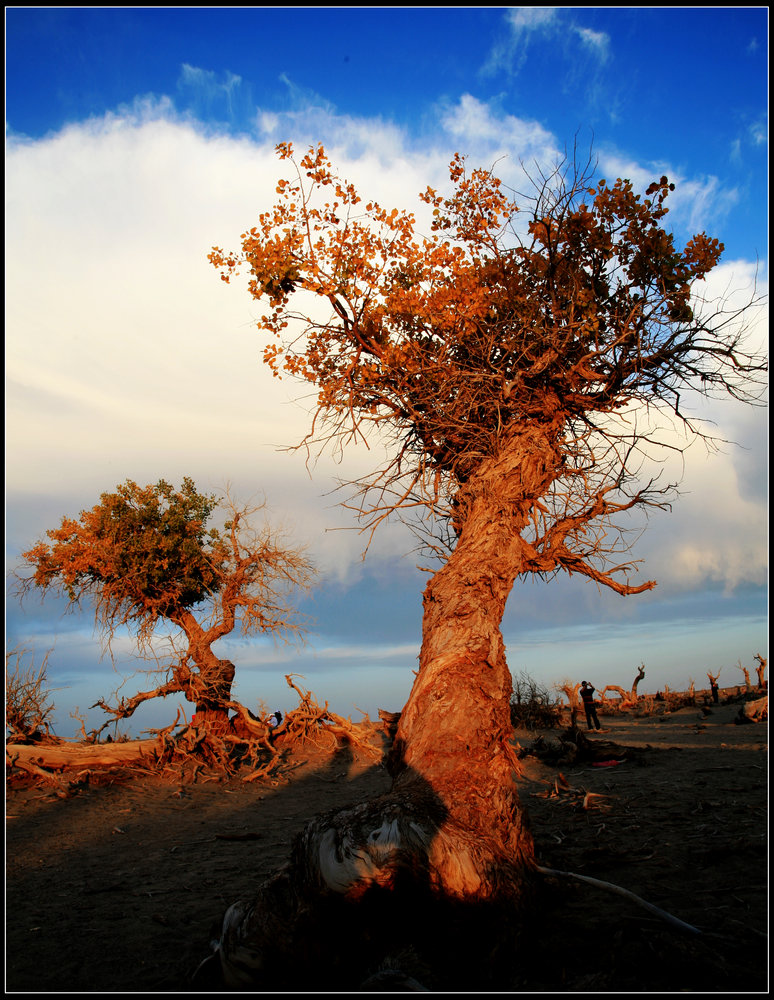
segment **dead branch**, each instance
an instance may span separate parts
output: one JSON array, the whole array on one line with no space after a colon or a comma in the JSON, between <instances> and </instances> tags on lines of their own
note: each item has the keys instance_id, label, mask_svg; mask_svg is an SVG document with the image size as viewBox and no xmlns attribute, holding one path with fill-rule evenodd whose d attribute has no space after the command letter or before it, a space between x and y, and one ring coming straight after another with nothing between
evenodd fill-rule
<instances>
[{"instance_id":1,"label":"dead branch","mask_svg":"<svg viewBox=\"0 0 774 1000\"><path fill-rule=\"evenodd\" d=\"M603 704L607 704L607 700L606 696L608 691L612 691L619 695L620 699L620 708L630 704L631 704L630 693L626 691L621 687L616 685L608 685L599 692L599 696Z\"/></svg>"},{"instance_id":2,"label":"dead branch","mask_svg":"<svg viewBox=\"0 0 774 1000\"><path fill-rule=\"evenodd\" d=\"M767 659L762 657L760 654L755 654L754 659L758 660L758 666L755 667L757 677L758 687L761 688L766 688L765 671L767 663Z\"/></svg>"},{"instance_id":3,"label":"dead branch","mask_svg":"<svg viewBox=\"0 0 774 1000\"><path fill-rule=\"evenodd\" d=\"M43 768L30 760L26 760L20 757L15 751L16 748L10 748L6 747L6 766L11 768L16 767L31 775L54 785L63 790L66 788L66 784L55 774L50 771Z\"/></svg>"},{"instance_id":4,"label":"dead branch","mask_svg":"<svg viewBox=\"0 0 774 1000\"><path fill-rule=\"evenodd\" d=\"M536 865L536 870L545 876L575 879L616 894L628 899L677 929L692 934L702 934L700 930L694 926L683 921L664 910L648 902L634 893L624 888L608 882L591 877L569 872L561 871Z\"/></svg>"}]
</instances>

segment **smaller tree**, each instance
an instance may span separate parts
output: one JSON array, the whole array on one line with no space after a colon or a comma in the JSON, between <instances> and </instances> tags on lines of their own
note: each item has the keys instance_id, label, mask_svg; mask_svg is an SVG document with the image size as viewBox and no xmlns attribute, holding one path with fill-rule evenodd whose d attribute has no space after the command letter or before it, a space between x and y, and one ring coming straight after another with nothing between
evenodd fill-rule
<instances>
[{"instance_id":1,"label":"smaller tree","mask_svg":"<svg viewBox=\"0 0 774 1000\"><path fill-rule=\"evenodd\" d=\"M576 709L580 708L580 703L578 693L580 686L580 682L576 682L567 678L555 685L557 691L565 695L568 701L570 709Z\"/></svg>"},{"instance_id":2,"label":"smaller tree","mask_svg":"<svg viewBox=\"0 0 774 1000\"><path fill-rule=\"evenodd\" d=\"M294 589L308 587L313 571L301 548L291 546L266 523L258 530L251 521L263 506L238 506L228 495L222 499L198 492L191 478L185 478L179 491L164 480L141 488L130 479L113 493L103 493L98 504L75 519L64 517L59 528L46 531L50 541L41 541L23 554L24 566L17 576L20 597L35 589L67 596L72 610L86 600L94 605L96 627L108 649L117 629L125 626L135 635L140 652L147 652L160 624L169 623L185 636L185 649L166 669L166 679L153 690L139 693L111 708L102 700L96 703L119 719L131 716L139 705L152 698L179 693L196 706L198 723L215 732L229 727L229 708L239 707L230 700L235 664L215 654L213 644L239 626L243 634L268 633L287 641L302 634L302 624L289 599ZM208 522L219 507L226 514L221 528L208 528Z\"/></svg>"},{"instance_id":3,"label":"smaller tree","mask_svg":"<svg viewBox=\"0 0 774 1000\"><path fill-rule=\"evenodd\" d=\"M711 671L707 671L707 675L710 685L710 689L713 703L717 704L719 701L719 690L718 681L721 670L718 670L717 674L712 675Z\"/></svg>"}]
</instances>

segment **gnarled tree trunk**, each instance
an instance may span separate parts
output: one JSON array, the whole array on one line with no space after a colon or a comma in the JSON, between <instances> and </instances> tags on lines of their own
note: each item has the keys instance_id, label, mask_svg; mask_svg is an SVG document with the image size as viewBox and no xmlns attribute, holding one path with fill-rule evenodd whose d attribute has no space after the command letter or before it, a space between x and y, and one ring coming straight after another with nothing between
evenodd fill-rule
<instances>
[{"instance_id":1,"label":"gnarled tree trunk","mask_svg":"<svg viewBox=\"0 0 774 1000\"><path fill-rule=\"evenodd\" d=\"M643 663L638 669L638 673L633 682L629 696L629 700L635 704L637 701L637 693L638 685L645 675L645 668Z\"/></svg>"},{"instance_id":2,"label":"gnarled tree trunk","mask_svg":"<svg viewBox=\"0 0 774 1000\"><path fill-rule=\"evenodd\" d=\"M183 611L172 619L185 632L189 643L185 660L191 659L197 668L195 673L191 672L185 664L178 672L183 690L188 700L196 705L196 723L215 733L223 733L229 729L229 717L227 705L231 699L231 689L235 675L235 666L231 661L217 657L211 647L214 642L233 627L233 623L221 624L205 631L189 611Z\"/></svg>"},{"instance_id":3,"label":"gnarled tree trunk","mask_svg":"<svg viewBox=\"0 0 774 1000\"><path fill-rule=\"evenodd\" d=\"M500 627L506 602L518 570L520 541L512 515L491 510L485 501L469 514L455 552L427 586L424 597L423 640L419 672L397 728L395 791L409 790L419 781L431 788L445 808L444 830L463 829L476 837L475 857L464 857L463 842L443 834L444 850L435 852L436 873L443 890L451 895L487 897L500 890L504 868L514 880L514 868L533 855L513 779L516 763L510 741L512 733L509 705L512 688Z\"/></svg>"},{"instance_id":4,"label":"gnarled tree trunk","mask_svg":"<svg viewBox=\"0 0 774 1000\"><path fill-rule=\"evenodd\" d=\"M459 541L449 560L428 584L424 596L423 640L418 674L398 724L390 765L394 780L391 793L360 806L315 818L296 843L291 866L265 883L253 901L233 905L225 916L219 954L225 982L232 987L321 988L327 968L332 988L343 988L342 972L404 945L444 939L447 952L456 948L447 935L460 933L459 952L477 954L471 937L487 926L506 935L512 956L514 924L531 886L533 843L515 785L509 704L512 688L500 627L508 596L525 563L526 543L522 539L535 478L545 477L548 451L535 446L528 465L521 442L465 485ZM338 927L334 943L325 936L332 923ZM486 938L489 958L497 941ZM287 979L288 962L294 971L292 982ZM304 970L315 969L306 982Z\"/></svg>"}]
</instances>

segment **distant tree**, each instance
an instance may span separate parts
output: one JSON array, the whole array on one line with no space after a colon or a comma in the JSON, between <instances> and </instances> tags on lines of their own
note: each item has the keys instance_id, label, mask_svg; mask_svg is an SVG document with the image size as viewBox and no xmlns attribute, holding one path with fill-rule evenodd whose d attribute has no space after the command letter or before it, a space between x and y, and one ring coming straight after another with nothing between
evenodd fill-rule
<instances>
[{"instance_id":1,"label":"distant tree","mask_svg":"<svg viewBox=\"0 0 774 1000\"><path fill-rule=\"evenodd\" d=\"M638 699L637 690L639 684L645 675L645 668L643 663L638 669L637 675L634 679L631 689L628 691L617 685L608 685L599 693L604 705L606 698L607 691L614 691L620 696L621 702L621 707L628 706L636 704Z\"/></svg>"},{"instance_id":2,"label":"distant tree","mask_svg":"<svg viewBox=\"0 0 774 1000\"><path fill-rule=\"evenodd\" d=\"M275 375L291 375L316 387L316 411L306 444L343 446L377 429L389 446L387 461L353 487L351 502L372 531L391 514L427 515L419 529L444 562L425 589L423 637L418 674L396 731L393 794L374 803L367 823L361 811L319 823L305 840L309 865L333 841L343 860L326 876L356 895L370 878L382 885L396 883L410 861L437 892L459 900L522 899L534 861L532 841L514 785L509 704L512 687L500 625L508 596L517 577L568 571L625 595L648 591L655 582L635 583L625 535L627 512L668 508L671 489L643 474L643 456L675 445L657 436L666 416L681 423L689 437L705 435L682 408L686 393L723 394L753 402L764 388L765 360L746 351L740 312L696 302L694 285L715 267L724 248L702 232L680 249L663 225L672 184L663 176L638 195L628 180L591 182L591 170L569 159L548 176L538 174L522 212L489 169L468 170L463 156L453 157L448 197L428 188L420 198L434 219L428 235L421 235L412 214L361 200L353 185L338 176L320 145L296 160L291 144L282 143L277 154L292 170L277 185L278 202L243 233L236 252L214 248L209 257L225 281L246 271L251 297L266 304L257 326L265 333L264 359ZM355 857L372 856L369 831L390 827L392 849L372 858L367 876ZM237 938L269 949L256 906Z\"/></svg>"},{"instance_id":3,"label":"distant tree","mask_svg":"<svg viewBox=\"0 0 774 1000\"><path fill-rule=\"evenodd\" d=\"M754 658L758 661L758 665L755 667L758 687L761 688L766 688L765 669L768 661L759 654L755 654Z\"/></svg>"},{"instance_id":4,"label":"distant tree","mask_svg":"<svg viewBox=\"0 0 774 1000\"><path fill-rule=\"evenodd\" d=\"M94 605L96 625L108 647L117 629L124 626L135 633L140 650L147 650L160 623L169 623L185 635L185 649L178 661L168 667L166 681L149 692L142 692L112 708L102 700L97 704L119 718L129 717L144 700L180 692L196 706L200 724L221 730L226 726L235 671L233 662L218 657L211 646L239 626L244 634L267 633L290 639L301 631L301 621L288 600L294 588L307 586L313 569L301 550L288 545L267 524L257 531L250 522L261 507L238 507L233 501L198 492L191 478L185 478L179 491L165 481L142 487L129 480L111 493L102 493L99 503L76 518L64 518L59 528L46 531L50 541L41 541L23 554L24 564L17 578L21 596L35 589L65 595L74 609L86 600ZM221 529L206 527L217 508L223 508L227 517Z\"/></svg>"},{"instance_id":5,"label":"distant tree","mask_svg":"<svg viewBox=\"0 0 774 1000\"><path fill-rule=\"evenodd\" d=\"M707 671L707 675L710 685L710 689L713 703L718 703L719 699L719 690L718 681L721 670L718 670L717 674L713 674L709 671Z\"/></svg>"},{"instance_id":6,"label":"distant tree","mask_svg":"<svg viewBox=\"0 0 774 1000\"><path fill-rule=\"evenodd\" d=\"M552 695L548 688L530 676L525 670L513 679L513 691L510 702L510 718L513 726L529 729L544 729L555 728L561 725L563 718L563 709L559 699Z\"/></svg>"}]
</instances>

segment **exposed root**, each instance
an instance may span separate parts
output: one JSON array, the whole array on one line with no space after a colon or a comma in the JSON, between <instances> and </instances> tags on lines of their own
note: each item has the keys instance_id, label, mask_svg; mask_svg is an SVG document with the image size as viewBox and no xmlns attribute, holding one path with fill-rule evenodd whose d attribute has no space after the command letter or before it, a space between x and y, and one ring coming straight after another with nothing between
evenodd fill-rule
<instances>
[{"instance_id":1,"label":"exposed root","mask_svg":"<svg viewBox=\"0 0 774 1000\"><path fill-rule=\"evenodd\" d=\"M224 707L233 712L226 731L219 733L193 722L173 737L170 727L158 734L164 745L160 758L163 762L198 763L231 775L242 773L245 783L275 777L294 767L291 759L303 746L310 745L325 753L334 753L344 745L349 745L352 749L379 757L383 751L373 740L378 728L366 717L357 724L332 712L326 703L320 707L313 693L304 689L294 681L294 675L286 675L287 683L299 696L299 707L289 711L279 726L272 728L266 719L256 717L246 707L235 701L227 702Z\"/></svg>"},{"instance_id":2,"label":"exposed root","mask_svg":"<svg viewBox=\"0 0 774 1000\"><path fill-rule=\"evenodd\" d=\"M275 731L275 738L282 738L283 745L311 743L323 750L334 752L344 743L349 744L353 749L380 756L382 750L374 745L373 738L379 728L364 714L362 722L356 723L331 711L327 702L321 707L313 694L294 682L293 678L300 675L288 674L286 678L287 683L299 696L299 706L290 712Z\"/></svg>"},{"instance_id":3,"label":"exposed root","mask_svg":"<svg viewBox=\"0 0 774 1000\"><path fill-rule=\"evenodd\" d=\"M158 774L173 768L178 771L176 779L193 782L207 771L230 776L242 775L242 781L251 782L278 777L299 765L293 759L303 747L311 746L323 753L334 754L345 745L355 752L378 758L382 757L384 739L378 726L366 716L358 723L331 712L327 702L321 707L314 695L295 682L294 675L286 675L287 683L299 696L299 707L289 711L279 727L272 728L267 719L257 717L237 701L224 703L223 722L215 725L194 716L190 723L179 708L175 721L164 728L146 730L151 739L114 744L90 741L88 746L58 740L50 746L36 742L32 760L28 747L8 746L6 757L7 769L19 768L33 778L65 787L55 772L70 769L123 763L128 770L140 765ZM125 760L111 759L120 753Z\"/></svg>"}]
</instances>

